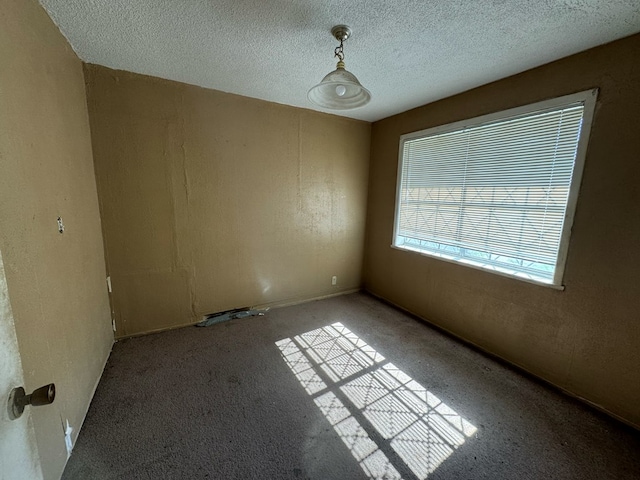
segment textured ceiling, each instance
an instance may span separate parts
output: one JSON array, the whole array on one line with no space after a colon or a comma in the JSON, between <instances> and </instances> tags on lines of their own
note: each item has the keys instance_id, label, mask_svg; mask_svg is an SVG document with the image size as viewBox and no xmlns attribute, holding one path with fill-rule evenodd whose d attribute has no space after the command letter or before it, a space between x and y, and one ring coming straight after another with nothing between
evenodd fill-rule
<instances>
[{"instance_id":1,"label":"textured ceiling","mask_svg":"<svg viewBox=\"0 0 640 480\"><path fill-rule=\"evenodd\" d=\"M345 44L345 64L372 93L373 99L368 106L338 114L373 121L410 109L640 31L640 0L304 0L39 0L83 61L300 107L319 110L307 100L306 91L336 66L333 51L337 43L330 33L332 25L343 23L352 26L353 36Z\"/></svg>"}]
</instances>

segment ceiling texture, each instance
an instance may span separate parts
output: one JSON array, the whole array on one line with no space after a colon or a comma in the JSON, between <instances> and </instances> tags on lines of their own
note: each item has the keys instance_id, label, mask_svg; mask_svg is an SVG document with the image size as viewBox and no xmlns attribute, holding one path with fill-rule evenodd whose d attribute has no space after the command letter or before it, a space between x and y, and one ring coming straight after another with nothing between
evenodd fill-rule
<instances>
[{"instance_id":1,"label":"ceiling texture","mask_svg":"<svg viewBox=\"0 0 640 480\"><path fill-rule=\"evenodd\" d=\"M354 118L373 121L479 86L640 31L640 0L229 0L39 0L83 61L284 104L322 111L307 100L307 91L335 67L334 49L338 44L330 32L332 26L346 23L354 33L344 44L346 66L372 94L371 104L351 111L331 112Z\"/></svg>"}]
</instances>

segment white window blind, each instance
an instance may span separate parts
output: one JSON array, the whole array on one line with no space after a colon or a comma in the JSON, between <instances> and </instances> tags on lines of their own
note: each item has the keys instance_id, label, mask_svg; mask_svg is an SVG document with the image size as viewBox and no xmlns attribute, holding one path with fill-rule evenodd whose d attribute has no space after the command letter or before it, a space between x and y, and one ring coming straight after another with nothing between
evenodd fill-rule
<instances>
[{"instance_id":1,"label":"white window blind","mask_svg":"<svg viewBox=\"0 0 640 480\"><path fill-rule=\"evenodd\" d=\"M576 169L581 137L584 141L585 102L596 93L591 91L566 98L568 103L555 101L556 105L537 104L519 110L530 110L516 115L516 110L471 121L462 128L457 124L403 136L401 142L394 246L548 284L560 284L568 237L575 199L571 203L572 184L577 194L581 162ZM589 122L593 107L590 102Z\"/></svg>"}]
</instances>

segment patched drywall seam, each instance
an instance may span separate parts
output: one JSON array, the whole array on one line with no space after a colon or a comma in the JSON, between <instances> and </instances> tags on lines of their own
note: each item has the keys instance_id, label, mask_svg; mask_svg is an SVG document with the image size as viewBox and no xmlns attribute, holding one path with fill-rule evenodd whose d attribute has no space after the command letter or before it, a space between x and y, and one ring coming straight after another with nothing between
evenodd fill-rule
<instances>
[{"instance_id":1,"label":"patched drywall seam","mask_svg":"<svg viewBox=\"0 0 640 480\"><path fill-rule=\"evenodd\" d=\"M182 174L182 188L184 192L187 207L184 215L189 215L191 201L190 188L190 181L187 166L186 125L186 120L187 110L185 107L184 89L180 90L177 112L179 127L176 140L179 142L181 172ZM199 315L196 311L196 278L194 269L189 267L190 262L184 258L181 250L177 233L179 227L176 220L176 251L177 265L181 268L185 268L188 272L188 287L190 302L191 320L195 321L199 319ZM175 214L175 202L176 200L174 191L174 216Z\"/></svg>"},{"instance_id":2,"label":"patched drywall seam","mask_svg":"<svg viewBox=\"0 0 640 480\"><path fill-rule=\"evenodd\" d=\"M188 206L191 202L191 194L190 181L187 169L187 157L186 134L185 120L183 115L181 124L182 128L182 141L181 145L183 157L183 164L184 186L186 194L186 200ZM189 284L190 300L192 319L198 319L198 313L196 310L196 278L194 268L189 268ZM185 106L184 93L181 94L181 106L184 112L186 111ZM189 264L186 261L185 264ZM187 215L189 214L187 210Z\"/></svg>"}]
</instances>

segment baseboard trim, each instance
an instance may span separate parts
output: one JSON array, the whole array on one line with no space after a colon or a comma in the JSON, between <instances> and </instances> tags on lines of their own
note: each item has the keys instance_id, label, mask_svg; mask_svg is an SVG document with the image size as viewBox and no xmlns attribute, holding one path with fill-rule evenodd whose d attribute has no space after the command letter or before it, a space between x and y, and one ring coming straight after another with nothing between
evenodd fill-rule
<instances>
[{"instance_id":1,"label":"baseboard trim","mask_svg":"<svg viewBox=\"0 0 640 480\"><path fill-rule=\"evenodd\" d=\"M286 300L278 301L273 302L265 304L257 305L251 308L261 309L268 308L279 308L296 305L302 304L314 301L326 299L354 293L361 291L359 287L328 294L313 297L309 297Z\"/></svg>"},{"instance_id":2,"label":"baseboard trim","mask_svg":"<svg viewBox=\"0 0 640 480\"><path fill-rule=\"evenodd\" d=\"M156 329L139 332L114 337L116 342L130 338L132 338L164 332L182 328L195 325L195 324L200 322L203 319L195 319L188 322L169 326Z\"/></svg>"},{"instance_id":3,"label":"baseboard trim","mask_svg":"<svg viewBox=\"0 0 640 480\"><path fill-rule=\"evenodd\" d=\"M333 293L310 297L300 297L289 299L279 300L272 302L250 306L249 308L254 309L279 308L289 306L296 305L318 300L354 293L361 291L361 287L356 287ZM203 320L205 316L200 317L185 323L141 332L114 337L116 342L130 338L159 333L195 325Z\"/></svg>"},{"instance_id":4,"label":"baseboard trim","mask_svg":"<svg viewBox=\"0 0 640 480\"><path fill-rule=\"evenodd\" d=\"M90 395L85 409L80 424L76 430L72 433L72 438L73 444L71 454L72 454L81 431L83 427L90 407L100 382L105 370L111 354L115 343L115 338L111 343L106 356L103 362L102 367L98 376L95 382ZM65 461L62 472L64 471L71 455L69 455Z\"/></svg>"},{"instance_id":5,"label":"baseboard trim","mask_svg":"<svg viewBox=\"0 0 640 480\"><path fill-rule=\"evenodd\" d=\"M362 290L366 293L388 305L399 310L424 323L450 337L499 362L515 369L529 377L534 379L539 382L596 410L633 429L640 431L640 426L596 403L568 390L565 388L534 373L523 366L486 349L480 345L463 337L448 329L439 325L384 297L364 288Z\"/></svg>"}]
</instances>

